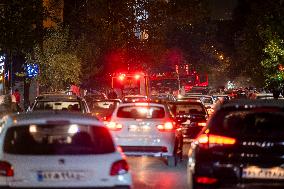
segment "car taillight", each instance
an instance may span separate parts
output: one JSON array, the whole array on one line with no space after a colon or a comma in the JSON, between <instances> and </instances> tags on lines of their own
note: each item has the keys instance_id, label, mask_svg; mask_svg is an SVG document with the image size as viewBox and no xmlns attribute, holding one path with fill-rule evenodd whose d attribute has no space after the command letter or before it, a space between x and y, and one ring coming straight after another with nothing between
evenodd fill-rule
<instances>
[{"instance_id":1,"label":"car taillight","mask_svg":"<svg viewBox=\"0 0 284 189\"><path fill-rule=\"evenodd\" d=\"M123 124L119 124L115 122L110 122L106 123L106 125L109 129L113 131L117 131L121 130L123 126L121 125Z\"/></svg>"},{"instance_id":2,"label":"car taillight","mask_svg":"<svg viewBox=\"0 0 284 189\"><path fill-rule=\"evenodd\" d=\"M14 176L14 171L12 165L9 163L4 161L0 161L0 176L10 177Z\"/></svg>"},{"instance_id":3,"label":"car taillight","mask_svg":"<svg viewBox=\"0 0 284 189\"><path fill-rule=\"evenodd\" d=\"M166 123L158 125L157 124L157 129L160 131L173 131L175 128L175 123L173 122L166 122Z\"/></svg>"},{"instance_id":4,"label":"car taillight","mask_svg":"<svg viewBox=\"0 0 284 189\"><path fill-rule=\"evenodd\" d=\"M236 143L236 139L229 137L222 136L209 134L201 134L203 135L199 136L197 140L199 144L203 145L207 145L207 147L219 145L234 145Z\"/></svg>"},{"instance_id":5,"label":"car taillight","mask_svg":"<svg viewBox=\"0 0 284 189\"><path fill-rule=\"evenodd\" d=\"M206 125L206 122L198 122L197 125L203 127L207 126Z\"/></svg>"},{"instance_id":6,"label":"car taillight","mask_svg":"<svg viewBox=\"0 0 284 189\"><path fill-rule=\"evenodd\" d=\"M216 178L206 177L198 177L194 179L196 180L196 182L200 184L213 184L217 183L218 180Z\"/></svg>"},{"instance_id":7,"label":"car taillight","mask_svg":"<svg viewBox=\"0 0 284 189\"><path fill-rule=\"evenodd\" d=\"M125 161L127 160L120 160L118 161L117 161L113 163L110 171L110 175L113 176L121 175L127 173L129 171L129 167L127 162Z\"/></svg>"}]
</instances>

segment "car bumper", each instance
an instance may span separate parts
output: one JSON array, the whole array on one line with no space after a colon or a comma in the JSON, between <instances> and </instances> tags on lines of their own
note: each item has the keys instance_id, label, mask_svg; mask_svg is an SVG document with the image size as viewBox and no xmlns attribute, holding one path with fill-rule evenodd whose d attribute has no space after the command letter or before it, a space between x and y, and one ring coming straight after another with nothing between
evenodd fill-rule
<instances>
[{"instance_id":1,"label":"car bumper","mask_svg":"<svg viewBox=\"0 0 284 189\"><path fill-rule=\"evenodd\" d=\"M243 166L238 164L222 164L214 162L215 163L209 163L201 162L203 163L196 164L194 170L194 178L196 181L198 177L205 177L217 179L217 181L214 185L218 185L219 188L253 188L284 188L284 179L279 180L273 179L252 179L244 178L242 174L243 168Z\"/></svg>"},{"instance_id":2,"label":"car bumper","mask_svg":"<svg viewBox=\"0 0 284 189\"><path fill-rule=\"evenodd\" d=\"M171 156L173 155L173 151L172 148L169 148L165 146L120 146L122 149L125 155L132 156L147 156L162 157Z\"/></svg>"}]
</instances>

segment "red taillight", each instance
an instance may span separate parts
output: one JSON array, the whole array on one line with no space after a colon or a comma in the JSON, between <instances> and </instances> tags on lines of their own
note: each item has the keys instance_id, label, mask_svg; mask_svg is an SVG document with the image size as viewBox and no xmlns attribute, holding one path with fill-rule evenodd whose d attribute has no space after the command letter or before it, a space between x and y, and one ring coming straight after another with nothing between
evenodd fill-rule
<instances>
[{"instance_id":1,"label":"red taillight","mask_svg":"<svg viewBox=\"0 0 284 189\"><path fill-rule=\"evenodd\" d=\"M120 160L118 161L113 163L113 164L110 171L110 175L113 176L121 175L127 173L129 171L129 167L127 162L125 161L127 160Z\"/></svg>"},{"instance_id":2,"label":"red taillight","mask_svg":"<svg viewBox=\"0 0 284 189\"><path fill-rule=\"evenodd\" d=\"M201 134L203 135L199 136L197 140L199 144L217 145L232 145L236 143L236 139L229 137L222 136L209 134Z\"/></svg>"},{"instance_id":3,"label":"red taillight","mask_svg":"<svg viewBox=\"0 0 284 189\"><path fill-rule=\"evenodd\" d=\"M166 122L166 123L158 125L157 124L157 129L160 131L173 131L175 129L175 125L174 127L175 123L173 122Z\"/></svg>"},{"instance_id":4,"label":"red taillight","mask_svg":"<svg viewBox=\"0 0 284 189\"><path fill-rule=\"evenodd\" d=\"M121 130L123 126L122 125L115 122L110 122L106 123L106 125L109 129L113 131L117 131Z\"/></svg>"},{"instance_id":5,"label":"red taillight","mask_svg":"<svg viewBox=\"0 0 284 189\"><path fill-rule=\"evenodd\" d=\"M10 177L14 176L14 171L12 165L9 163L4 161L0 161L0 176L3 176Z\"/></svg>"},{"instance_id":6,"label":"red taillight","mask_svg":"<svg viewBox=\"0 0 284 189\"><path fill-rule=\"evenodd\" d=\"M206 122L201 122L197 123L198 126L205 127L206 126Z\"/></svg>"},{"instance_id":7,"label":"red taillight","mask_svg":"<svg viewBox=\"0 0 284 189\"><path fill-rule=\"evenodd\" d=\"M195 179L197 183L202 184L213 184L217 183L218 180L216 178L204 177L198 177Z\"/></svg>"}]
</instances>

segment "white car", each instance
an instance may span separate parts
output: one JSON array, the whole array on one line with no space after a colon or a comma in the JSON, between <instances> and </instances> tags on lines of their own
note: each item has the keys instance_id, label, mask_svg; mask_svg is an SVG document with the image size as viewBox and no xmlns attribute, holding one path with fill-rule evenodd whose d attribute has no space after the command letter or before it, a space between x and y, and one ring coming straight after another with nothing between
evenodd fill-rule
<instances>
[{"instance_id":1,"label":"white car","mask_svg":"<svg viewBox=\"0 0 284 189\"><path fill-rule=\"evenodd\" d=\"M167 107L161 104L153 103L127 103L125 104L121 104L117 107L112 116L110 121L107 125L111 131L116 142L122 149L126 155L141 155L161 157L165 157L169 166L175 166L179 157L181 159L183 142L181 129L177 128Z\"/></svg>"},{"instance_id":2,"label":"white car","mask_svg":"<svg viewBox=\"0 0 284 189\"><path fill-rule=\"evenodd\" d=\"M0 141L0 187L11 188L89 188L97 187L105 188L131 188L132 184L132 180L128 165L121 151L115 144L109 131L104 125L93 117L77 113L59 112L35 112L27 114L9 115L4 117L1 122L2 126Z\"/></svg>"}]
</instances>

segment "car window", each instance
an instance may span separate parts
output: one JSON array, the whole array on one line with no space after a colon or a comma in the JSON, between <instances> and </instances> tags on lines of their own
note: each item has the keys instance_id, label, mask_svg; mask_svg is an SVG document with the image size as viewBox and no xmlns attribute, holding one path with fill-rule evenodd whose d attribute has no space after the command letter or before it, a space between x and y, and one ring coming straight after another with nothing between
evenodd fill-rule
<instances>
[{"instance_id":1,"label":"car window","mask_svg":"<svg viewBox=\"0 0 284 189\"><path fill-rule=\"evenodd\" d=\"M117 113L117 117L122 118L126 118L143 119L147 119L164 118L165 116L165 112L164 108L155 106L128 106L124 107L121 107L119 108Z\"/></svg>"},{"instance_id":2,"label":"car window","mask_svg":"<svg viewBox=\"0 0 284 189\"><path fill-rule=\"evenodd\" d=\"M282 127L278 124L284 121L284 113L275 111L239 111L237 112L231 112L226 114L224 111L220 116L216 116L214 120L212 120L212 124L210 127L210 132L213 133L224 134L232 136L236 136L239 137L248 135L255 136L284 136L284 127Z\"/></svg>"},{"instance_id":3,"label":"car window","mask_svg":"<svg viewBox=\"0 0 284 189\"><path fill-rule=\"evenodd\" d=\"M93 108L96 109L115 109L115 108L118 104L118 102L110 101L101 101L97 102L94 102L93 104Z\"/></svg>"},{"instance_id":4,"label":"car window","mask_svg":"<svg viewBox=\"0 0 284 189\"><path fill-rule=\"evenodd\" d=\"M201 97L202 102L206 104L213 104L213 102L212 98L205 97Z\"/></svg>"},{"instance_id":5,"label":"car window","mask_svg":"<svg viewBox=\"0 0 284 189\"><path fill-rule=\"evenodd\" d=\"M33 111L50 110L57 110L70 111L74 111L81 112L82 110L82 108L80 102L76 101L60 101L56 102L52 101L37 101L33 109Z\"/></svg>"},{"instance_id":6,"label":"car window","mask_svg":"<svg viewBox=\"0 0 284 189\"><path fill-rule=\"evenodd\" d=\"M5 136L4 145L4 152L11 154L34 155L71 155L94 154L100 154L111 153L115 151L114 145L110 134L108 130L103 127L79 125L72 124L70 125L29 125L13 127L8 129Z\"/></svg>"}]
</instances>

